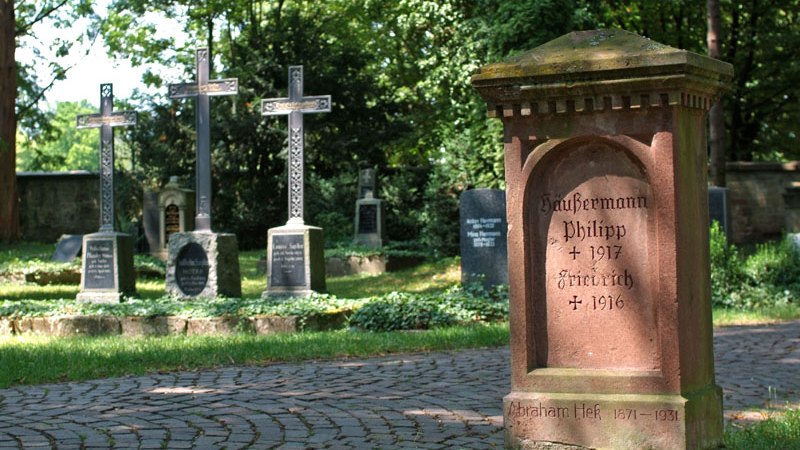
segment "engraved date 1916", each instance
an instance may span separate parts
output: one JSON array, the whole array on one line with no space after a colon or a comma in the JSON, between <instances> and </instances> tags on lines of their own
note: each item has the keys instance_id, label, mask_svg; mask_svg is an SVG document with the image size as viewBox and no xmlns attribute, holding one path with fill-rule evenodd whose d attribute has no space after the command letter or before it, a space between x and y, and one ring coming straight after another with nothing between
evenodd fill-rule
<instances>
[{"instance_id":1,"label":"engraved date 1916","mask_svg":"<svg viewBox=\"0 0 800 450\"><path fill-rule=\"evenodd\" d=\"M637 409L614 409L614 419L619 420L637 420L641 419L646 420L651 420L663 422L669 422L678 421L679 419L677 410L665 409L654 410L645 412L638 411Z\"/></svg>"},{"instance_id":2,"label":"engraved date 1916","mask_svg":"<svg viewBox=\"0 0 800 450\"><path fill-rule=\"evenodd\" d=\"M587 302L585 308L592 310L599 310L601 311L606 310L610 311L616 309L621 309L626 305L621 295L614 296L610 295L604 296L599 296L591 295L591 302ZM569 304L572 308L573 311L577 310L579 307L584 305L583 299L578 297L577 295L573 295L571 300L569 300Z\"/></svg>"}]
</instances>

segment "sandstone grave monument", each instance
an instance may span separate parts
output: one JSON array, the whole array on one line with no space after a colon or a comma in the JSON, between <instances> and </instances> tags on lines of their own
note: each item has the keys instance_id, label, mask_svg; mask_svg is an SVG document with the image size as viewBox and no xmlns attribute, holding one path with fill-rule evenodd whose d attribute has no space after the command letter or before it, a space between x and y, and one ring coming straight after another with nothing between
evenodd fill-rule
<instances>
[{"instance_id":1,"label":"sandstone grave monument","mask_svg":"<svg viewBox=\"0 0 800 450\"><path fill-rule=\"evenodd\" d=\"M512 390L503 400L507 448L703 449L716 447L723 441L722 396L714 378L709 270L706 113L733 75L728 63L669 47L623 30L573 32L515 57L481 68L471 81L488 105L489 116L503 120L508 224Z\"/></svg>"}]
</instances>

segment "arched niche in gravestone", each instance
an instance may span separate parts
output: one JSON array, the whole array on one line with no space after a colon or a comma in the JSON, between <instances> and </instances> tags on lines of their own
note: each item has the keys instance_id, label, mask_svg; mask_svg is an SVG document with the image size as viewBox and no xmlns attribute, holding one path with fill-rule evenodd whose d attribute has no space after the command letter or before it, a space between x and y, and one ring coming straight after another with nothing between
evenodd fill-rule
<instances>
[{"instance_id":1,"label":"arched niche in gravestone","mask_svg":"<svg viewBox=\"0 0 800 450\"><path fill-rule=\"evenodd\" d=\"M529 253L534 259L532 267L543 268L530 274L534 292L543 293L531 299L534 327L533 338L536 356L529 361L529 370L548 368L654 371L660 369L660 352L654 289L658 263L652 250L655 240L655 202L648 174L650 146L624 136L611 139L599 137L577 138L541 145L531 153L523 171L527 173L525 234L536 237L529 241Z\"/></svg>"}]
</instances>

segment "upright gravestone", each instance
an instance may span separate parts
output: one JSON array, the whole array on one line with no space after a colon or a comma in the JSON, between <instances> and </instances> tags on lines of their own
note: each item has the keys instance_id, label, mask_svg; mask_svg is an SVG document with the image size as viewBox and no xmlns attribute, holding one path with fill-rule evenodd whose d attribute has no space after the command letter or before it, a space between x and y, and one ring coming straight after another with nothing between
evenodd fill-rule
<instances>
[{"instance_id":1,"label":"upright gravestone","mask_svg":"<svg viewBox=\"0 0 800 450\"><path fill-rule=\"evenodd\" d=\"M195 191L182 188L178 183L177 177L173 176L159 194L158 204L159 216L159 241L161 252L166 252L167 246L169 242L170 236L176 233L184 233L194 228L195 202Z\"/></svg>"},{"instance_id":2,"label":"upright gravestone","mask_svg":"<svg viewBox=\"0 0 800 450\"><path fill-rule=\"evenodd\" d=\"M705 128L707 111L733 74L730 65L707 57L668 47L620 29L571 33L511 59L482 68L471 81L488 104L489 116L501 118L504 126L509 258L512 389L503 401L507 448L529 448L700 449L720 446L723 430L721 389L715 384L711 318Z\"/></svg>"},{"instance_id":3,"label":"upright gravestone","mask_svg":"<svg viewBox=\"0 0 800 450\"><path fill-rule=\"evenodd\" d=\"M331 112L331 99L330 95L320 96L303 96L303 66L289 66L289 77L288 98L268 99L262 100L261 111L264 116L289 115L288 183L289 205L289 218L286 225L268 230L267 259L267 287L262 296L302 296L326 291L323 232L322 228L305 225L303 217L304 165L303 157L304 141L303 115L307 113Z\"/></svg>"},{"instance_id":4,"label":"upright gravestone","mask_svg":"<svg viewBox=\"0 0 800 450\"><path fill-rule=\"evenodd\" d=\"M135 294L135 275L133 261L133 241L130 236L116 231L114 217L114 127L136 125L137 116L135 111L113 112L113 84L102 84L100 88L101 96L101 110L100 114L79 115L76 119L77 129L100 128L100 228L98 232L84 235L81 286L77 299L81 301L100 303L119 303L125 295Z\"/></svg>"},{"instance_id":5,"label":"upright gravestone","mask_svg":"<svg viewBox=\"0 0 800 450\"><path fill-rule=\"evenodd\" d=\"M376 197L377 189L376 173L374 169L369 168L360 170L359 179L359 198L356 202L355 231L355 242L361 245L372 247L381 247L385 240L385 224L384 201Z\"/></svg>"},{"instance_id":6,"label":"upright gravestone","mask_svg":"<svg viewBox=\"0 0 800 450\"><path fill-rule=\"evenodd\" d=\"M63 262L69 262L75 259L80 254L82 249L83 235L62 235L59 240L55 251L52 256L52 261Z\"/></svg>"},{"instance_id":7,"label":"upright gravestone","mask_svg":"<svg viewBox=\"0 0 800 450\"><path fill-rule=\"evenodd\" d=\"M709 214L709 221L713 223L714 221L718 222L725 234L728 241L731 241L732 232L731 225L729 195L729 188L710 186L708 188Z\"/></svg>"},{"instance_id":8,"label":"upright gravestone","mask_svg":"<svg viewBox=\"0 0 800 450\"><path fill-rule=\"evenodd\" d=\"M210 127L209 122L210 96L233 95L238 92L238 79L209 80L209 49L201 48L196 51L196 78L194 82L169 85L169 98L196 98L197 151L196 156L196 212L194 232L175 232L170 235L168 246L166 285L167 292L178 297L191 299L201 297L213 298L218 296L241 297L241 283L238 259L238 247L236 235L228 233L216 233L212 231L211 159L210 154Z\"/></svg>"},{"instance_id":9,"label":"upright gravestone","mask_svg":"<svg viewBox=\"0 0 800 450\"><path fill-rule=\"evenodd\" d=\"M475 189L464 191L460 197L460 242L462 283L479 282L487 288L494 286L508 283L507 239L506 202L505 191L497 189Z\"/></svg>"}]
</instances>

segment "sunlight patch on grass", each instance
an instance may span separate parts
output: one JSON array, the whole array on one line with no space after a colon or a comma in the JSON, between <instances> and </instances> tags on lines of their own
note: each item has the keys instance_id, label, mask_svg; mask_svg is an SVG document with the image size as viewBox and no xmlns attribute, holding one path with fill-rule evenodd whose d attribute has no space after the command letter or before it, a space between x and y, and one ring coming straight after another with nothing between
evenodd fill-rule
<instances>
[{"instance_id":1,"label":"sunlight patch on grass","mask_svg":"<svg viewBox=\"0 0 800 450\"><path fill-rule=\"evenodd\" d=\"M800 306L792 304L761 308L757 310L743 310L723 308L714 308L713 313L713 322L714 326L752 325L775 323L783 321L800 319Z\"/></svg>"},{"instance_id":2,"label":"sunlight patch on grass","mask_svg":"<svg viewBox=\"0 0 800 450\"><path fill-rule=\"evenodd\" d=\"M133 338L120 336L67 338L28 336L0 337L0 388L21 384L37 384L61 381L75 381L123 375L139 375L150 372L208 368L224 365L263 364L268 362L375 356L401 352L429 351L502 346L508 343L508 324L488 324L444 328L411 333L405 332L370 333L343 330L324 332L305 332L292 334L216 336L178 336Z\"/></svg>"}]
</instances>

